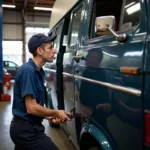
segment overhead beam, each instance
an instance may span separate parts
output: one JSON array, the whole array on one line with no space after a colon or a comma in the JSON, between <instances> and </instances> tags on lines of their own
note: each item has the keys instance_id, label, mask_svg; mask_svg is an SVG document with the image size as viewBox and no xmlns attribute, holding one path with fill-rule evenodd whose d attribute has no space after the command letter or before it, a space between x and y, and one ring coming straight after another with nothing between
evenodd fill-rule
<instances>
[{"instance_id":1,"label":"overhead beam","mask_svg":"<svg viewBox=\"0 0 150 150\"><path fill-rule=\"evenodd\" d=\"M35 7L37 5L38 1L38 0L35 1Z\"/></svg>"},{"instance_id":2,"label":"overhead beam","mask_svg":"<svg viewBox=\"0 0 150 150\"><path fill-rule=\"evenodd\" d=\"M26 26L31 27L43 27L48 28L49 26L49 22L45 23L37 22L26 22Z\"/></svg>"},{"instance_id":3,"label":"overhead beam","mask_svg":"<svg viewBox=\"0 0 150 150\"><path fill-rule=\"evenodd\" d=\"M26 9L28 1L29 0L24 0L24 4L22 10L22 14L24 21L23 22L27 21L26 20Z\"/></svg>"},{"instance_id":4,"label":"overhead beam","mask_svg":"<svg viewBox=\"0 0 150 150\"><path fill-rule=\"evenodd\" d=\"M14 22L3 22L4 25L22 25L22 23Z\"/></svg>"},{"instance_id":5,"label":"overhead beam","mask_svg":"<svg viewBox=\"0 0 150 150\"><path fill-rule=\"evenodd\" d=\"M15 5L15 0L12 0L14 5Z\"/></svg>"},{"instance_id":6,"label":"overhead beam","mask_svg":"<svg viewBox=\"0 0 150 150\"><path fill-rule=\"evenodd\" d=\"M22 8L26 9L27 4L28 0L24 0L24 7Z\"/></svg>"}]
</instances>

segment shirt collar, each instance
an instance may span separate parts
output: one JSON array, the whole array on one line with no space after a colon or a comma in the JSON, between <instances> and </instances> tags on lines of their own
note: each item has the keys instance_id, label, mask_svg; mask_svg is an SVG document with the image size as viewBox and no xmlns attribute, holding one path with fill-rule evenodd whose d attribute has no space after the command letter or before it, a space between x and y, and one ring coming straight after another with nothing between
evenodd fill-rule
<instances>
[{"instance_id":1,"label":"shirt collar","mask_svg":"<svg viewBox=\"0 0 150 150\"><path fill-rule=\"evenodd\" d=\"M38 68L34 61L30 58L29 59L28 63L30 63L36 71L40 72L40 71L44 72L43 71L42 67L41 69Z\"/></svg>"}]
</instances>

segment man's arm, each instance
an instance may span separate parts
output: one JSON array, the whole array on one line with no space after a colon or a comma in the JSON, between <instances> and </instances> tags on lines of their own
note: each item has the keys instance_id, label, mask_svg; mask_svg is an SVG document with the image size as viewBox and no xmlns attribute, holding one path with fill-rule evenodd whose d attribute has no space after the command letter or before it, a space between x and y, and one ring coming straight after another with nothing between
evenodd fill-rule
<instances>
[{"instance_id":1,"label":"man's arm","mask_svg":"<svg viewBox=\"0 0 150 150\"><path fill-rule=\"evenodd\" d=\"M32 95L26 95L25 98L25 103L27 111L27 113L33 115L41 117L56 117L60 119L66 121L64 120L68 121L70 120L68 116L66 115L70 115L69 114L62 110L54 110L43 107L36 102L36 98L35 100Z\"/></svg>"}]
</instances>

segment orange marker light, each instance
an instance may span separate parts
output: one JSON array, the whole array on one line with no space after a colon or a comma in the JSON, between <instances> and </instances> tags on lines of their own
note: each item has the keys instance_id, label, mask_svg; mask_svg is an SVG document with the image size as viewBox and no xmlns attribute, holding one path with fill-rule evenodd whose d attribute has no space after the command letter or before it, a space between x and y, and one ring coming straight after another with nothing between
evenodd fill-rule
<instances>
[{"instance_id":1,"label":"orange marker light","mask_svg":"<svg viewBox=\"0 0 150 150\"><path fill-rule=\"evenodd\" d=\"M121 67L120 70L121 73L132 74L134 75L139 74L139 68L135 67Z\"/></svg>"}]
</instances>

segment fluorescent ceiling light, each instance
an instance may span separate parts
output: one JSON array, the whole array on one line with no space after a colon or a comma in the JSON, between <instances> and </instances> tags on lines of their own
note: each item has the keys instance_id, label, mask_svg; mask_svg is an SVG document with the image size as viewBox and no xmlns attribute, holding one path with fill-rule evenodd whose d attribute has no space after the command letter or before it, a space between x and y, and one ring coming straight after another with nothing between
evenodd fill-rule
<instances>
[{"instance_id":1,"label":"fluorescent ceiling light","mask_svg":"<svg viewBox=\"0 0 150 150\"><path fill-rule=\"evenodd\" d=\"M39 7L34 7L35 10L39 10L48 11L52 11L52 8Z\"/></svg>"},{"instance_id":2,"label":"fluorescent ceiling light","mask_svg":"<svg viewBox=\"0 0 150 150\"><path fill-rule=\"evenodd\" d=\"M140 10L141 9L140 4L141 3L138 3L134 5L126 9L126 10L128 14L129 15L130 15Z\"/></svg>"},{"instance_id":3,"label":"fluorescent ceiling light","mask_svg":"<svg viewBox=\"0 0 150 150\"><path fill-rule=\"evenodd\" d=\"M125 6L125 8L126 8L136 3L134 2L131 3Z\"/></svg>"},{"instance_id":4,"label":"fluorescent ceiling light","mask_svg":"<svg viewBox=\"0 0 150 150\"><path fill-rule=\"evenodd\" d=\"M15 8L17 6L13 5L2 4L2 7L11 8Z\"/></svg>"}]
</instances>

